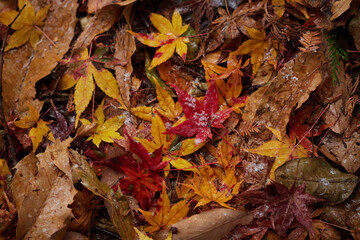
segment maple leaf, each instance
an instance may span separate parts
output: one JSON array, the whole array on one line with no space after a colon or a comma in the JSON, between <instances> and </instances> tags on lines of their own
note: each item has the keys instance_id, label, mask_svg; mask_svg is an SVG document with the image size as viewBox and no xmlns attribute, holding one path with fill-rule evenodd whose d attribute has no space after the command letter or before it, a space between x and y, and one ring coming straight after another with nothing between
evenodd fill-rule
<instances>
[{"instance_id":1,"label":"maple leaf","mask_svg":"<svg viewBox=\"0 0 360 240\"><path fill-rule=\"evenodd\" d=\"M276 59L277 55L276 51L275 46L277 46L277 40L267 39L266 33L264 29L259 30L251 28L245 27L249 35L250 39L242 43L236 51L229 54L231 55L238 55L251 54L251 63L253 66L253 71L252 76L256 76L255 75L260 67L261 63L266 60L270 63L276 68Z\"/></svg>"},{"instance_id":2,"label":"maple leaf","mask_svg":"<svg viewBox=\"0 0 360 240\"><path fill-rule=\"evenodd\" d=\"M173 166L178 169L182 169L186 171L197 171L190 162L178 156L185 156L194 152L201 148L206 143L195 145L195 139L186 139L178 143L176 143L176 136L174 135L170 136L163 134L166 130L165 124L162 120L159 115L155 114L152 120L151 130L151 134L153 138L153 142L147 139L134 138L137 140L145 147L147 151L152 152L162 147L163 162L169 162ZM167 176L168 172L165 172L165 176Z\"/></svg>"},{"instance_id":3,"label":"maple leaf","mask_svg":"<svg viewBox=\"0 0 360 240\"><path fill-rule=\"evenodd\" d=\"M293 185L290 190L284 185L273 181L268 185L266 186L265 191L254 190L246 191L240 194L240 197L258 206L255 210L255 216L260 220L270 219L272 228L280 235L284 235L286 230L293 224L295 220L305 227L313 234L314 232L312 225L312 218L307 206L308 205L322 201L322 199L317 198L305 192L305 184L297 186Z\"/></svg>"},{"instance_id":4,"label":"maple leaf","mask_svg":"<svg viewBox=\"0 0 360 240\"><path fill-rule=\"evenodd\" d=\"M35 152L44 137L48 139L53 142L55 141L54 137L49 127L47 125L50 123L39 119L40 115L33 106L29 105L29 116L27 116L18 121L15 122L15 126L26 129L27 128L32 128L29 132L29 136L31 139L33 146L33 152Z\"/></svg>"},{"instance_id":5,"label":"maple leaf","mask_svg":"<svg viewBox=\"0 0 360 240\"><path fill-rule=\"evenodd\" d=\"M158 101L161 109L143 106L136 107L131 109L131 112L136 116L143 119L148 121L152 121L153 112L156 110L157 111L162 115L169 119L169 120L174 121L177 119L182 112L182 109L179 102L175 102L168 91L165 88L161 87L157 81L155 81L156 91Z\"/></svg>"},{"instance_id":6,"label":"maple leaf","mask_svg":"<svg viewBox=\"0 0 360 240\"><path fill-rule=\"evenodd\" d=\"M105 121L105 116L103 110L104 101L102 101L102 102L99 106L95 112L94 116L96 117L97 126L94 133L87 139L87 141L92 140L95 145L99 148L99 145L102 141L110 143L114 142L113 138L114 139L124 139L117 131L122 125L124 121L124 118L120 116L116 116ZM85 125L91 125L91 124L88 120L84 119L80 119L81 123Z\"/></svg>"},{"instance_id":7,"label":"maple leaf","mask_svg":"<svg viewBox=\"0 0 360 240\"><path fill-rule=\"evenodd\" d=\"M157 204L157 208L155 212L145 211L141 209L137 209L144 215L145 219L151 226L145 228L145 231L150 232L159 231L157 230L163 229L175 223L184 218L187 214L189 210L189 204L184 200L178 202L171 207L170 206L170 201L166 191L166 187L163 183L162 192L159 199Z\"/></svg>"},{"instance_id":8,"label":"maple leaf","mask_svg":"<svg viewBox=\"0 0 360 240\"><path fill-rule=\"evenodd\" d=\"M270 172L270 179L275 181L275 170L289 160L299 158L308 157L309 153L304 147L299 144L295 145L296 139L290 139L286 134L282 139L280 132L272 128L266 127L276 136L278 140L273 140L266 142L257 148L255 149L245 149L245 151L261 155L272 157L276 157L275 161Z\"/></svg>"},{"instance_id":9,"label":"maple leaf","mask_svg":"<svg viewBox=\"0 0 360 240\"><path fill-rule=\"evenodd\" d=\"M150 17L151 22L160 33L150 33L152 34L136 33L131 31L127 31L138 39L142 43L151 47L160 47L155 53L155 55L150 65L149 70L156 66L166 61L172 56L175 51L185 62L186 58L187 50L187 45L185 44L189 42L189 37L181 37L182 34L188 29L189 25L182 25L182 19L180 14L178 11L174 11L171 22L166 18L158 14L152 13Z\"/></svg>"},{"instance_id":10,"label":"maple leaf","mask_svg":"<svg viewBox=\"0 0 360 240\"><path fill-rule=\"evenodd\" d=\"M233 109L227 109L218 111L218 96L214 81L212 82L204 98L203 102L198 101L198 100L187 93L179 89L176 85L172 85L176 92L184 113L187 119L183 122L173 127L164 133L167 134L176 134L188 137L196 136L195 141L196 145L201 143L205 141L207 137L212 138L212 135L210 127L221 128L225 127L222 124L229 116Z\"/></svg>"},{"instance_id":11,"label":"maple leaf","mask_svg":"<svg viewBox=\"0 0 360 240\"><path fill-rule=\"evenodd\" d=\"M230 55L227 60L227 68L225 68L215 64L201 60L205 70L205 76L207 81L210 82L213 80L215 81L218 92L221 97L219 99L219 104L228 103L236 112L240 113L239 108L245 106L247 100L246 96L236 99L240 96L242 89L242 83L241 78L243 77L243 73L241 69L249 64L249 59L242 65L242 59L237 60L235 55ZM227 82L223 81L228 78Z\"/></svg>"},{"instance_id":12,"label":"maple leaf","mask_svg":"<svg viewBox=\"0 0 360 240\"><path fill-rule=\"evenodd\" d=\"M58 90L65 90L75 86L74 98L76 114L75 127L76 128L81 114L87 107L93 95L93 91L95 90L95 85L93 80L95 80L96 85L107 95L112 98L118 101L123 107L125 106L118 87L117 82L112 73L105 69L98 70L93 64L92 61L98 61L97 56L91 57L88 56L88 50L84 49L80 54L76 56L72 59L66 61L69 65L69 70L64 74L59 83L57 87Z\"/></svg>"},{"instance_id":13,"label":"maple leaf","mask_svg":"<svg viewBox=\"0 0 360 240\"><path fill-rule=\"evenodd\" d=\"M229 181L224 181L224 177L218 176L214 170L210 166L206 165L203 156L199 155L201 162L203 166L199 169L199 173L195 172L194 176L192 180L192 184L183 184L193 190L196 195L200 196L200 199L195 207L203 206L211 202L215 202L219 204L224 207L233 209L225 203L233 198L233 196L231 192L231 188L235 185L229 186L225 183L229 183Z\"/></svg>"},{"instance_id":14,"label":"maple leaf","mask_svg":"<svg viewBox=\"0 0 360 240\"><path fill-rule=\"evenodd\" d=\"M12 29L16 31L11 35L10 40L8 44L5 49L5 51L24 45L28 40L32 46L35 50L35 45L39 40L41 32L42 33L39 27L44 25L44 21L46 17L48 11L51 5L50 4L45 7L41 9L36 13L34 8L31 3L27 0L18 0L18 8L22 9L25 4L26 6L13 24ZM8 25L15 19L19 12L12 10L0 14L0 20L3 24Z\"/></svg>"}]
</instances>

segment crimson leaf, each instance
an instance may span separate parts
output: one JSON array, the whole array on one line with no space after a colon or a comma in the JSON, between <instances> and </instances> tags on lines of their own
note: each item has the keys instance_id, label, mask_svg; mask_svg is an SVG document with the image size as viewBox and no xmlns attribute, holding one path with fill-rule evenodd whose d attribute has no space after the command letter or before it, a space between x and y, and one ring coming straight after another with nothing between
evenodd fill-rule
<instances>
[{"instance_id":1,"label":"crimson leaf","mask_svg":"<svg viewBox=\"0 0 360 240\"><path fill-rule=\"evenodd\" d=\"M176 85L172 84L171 85L175 90L178 96L178 100L182 107L187 120L180 124L172 128L165 132L165 134L176 134L181 135L187 137L191 137L196 136L195 142L198 144L206 140L207 137L212 138L212 135L210 127L219 128L225 127L222 124L229 116L232 111L232 108L218 111L218 95L215 84L216 83L212 82L204 98L203 102L198 101L198 100L187 93L179 89Z\"/></svg>"}]
</instances>

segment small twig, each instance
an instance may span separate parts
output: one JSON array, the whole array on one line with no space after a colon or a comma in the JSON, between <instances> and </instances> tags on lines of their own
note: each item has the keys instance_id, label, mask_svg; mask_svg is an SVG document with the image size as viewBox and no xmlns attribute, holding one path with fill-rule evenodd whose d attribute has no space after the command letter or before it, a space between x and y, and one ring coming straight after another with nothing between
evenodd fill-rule
<instances>
[{"instance_id":1,"label":"small twig","mask_svg":"<svg viewBox=\"0 0 360 240\"><path fill-rule=\"evenodd\" d=\"M224 140L226 144L227 144L232 148L240 155L241 155L240 151L238 150L231 144L222 136L214 129L212 129L218 136Z\"/></svg>"},{"instance_id":2,"label":"small twig","mask_svg":"<svg viewBox=\"0 0 360 240\"><path fill-rule=\"evenodd\" d=\"M6 139L8 143L10 151L10 157L12 161L12 164L15 165L17 164L15 148L13 146L11 137L9 133L9 129L7 123L4 112L3 105L2 89L3 89L2 85L3 81L3 74L4 54L6 45L7 37L11 28L13 24L20 15L22 11L26 6L26 3L19 11L15 18L14 19L8 26L8 28L4 36L0 53L0 119L2 124L4 128Z\"/></svg>"},{"instance_id":3,"label":"small twig","mask_svg":"<svg viewBox=\"0 0 360 240\"><path fill-rule=\"evenodd\" d=\"M50 38L43 30L36 25L33 25L34 27L35 28L43 34L55 48L59 48L58 47Z\"/></svg>"}]
</instances>

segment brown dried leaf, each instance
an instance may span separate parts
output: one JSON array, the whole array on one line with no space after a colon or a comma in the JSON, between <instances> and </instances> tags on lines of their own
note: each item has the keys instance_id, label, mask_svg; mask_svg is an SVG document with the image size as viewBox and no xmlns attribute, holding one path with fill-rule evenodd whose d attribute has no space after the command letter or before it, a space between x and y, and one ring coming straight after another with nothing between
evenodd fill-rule
<instances>
[{"instance_id":1,"label":"brown dried leaf","mask_svg":"<svg viewBox=\"0 0 360 240\"><path fill-rule=\"evenodd\" d=\"M172 240L220 240L236 226L240 224L243 225L249 224L253 218L252 213L248 214L244 211L240 211L223 208L217 208L209 211L203 212L182 220L170 226L171 229L176 229L178 233L173 233ZM161 240L165 239L170 229L165 230L160 232L155 238L157 240Z\"/></svg>"},{"instance_id":2,"label":"brown dried leaf","mask_svg":"<svg viewBox=\"0 0 360 240\"><path fill-rule=\"evenodd\" d=\"M304 52L316 52L318 48L319 50L319 45L322 41L321 40L321 36L319 36L320 32L321 31L308 31L304 33L303 34L299 41L303 46L304 47L299 47L300 50Z\"/></svg>"},{"instance_id":3,"label":"brown dried leaf","mask_svg":"<svg viewBox=\"0 0 360 240\"><path fill-rule=\"evenodd\" d=\"M111 5L117 5L124 6L132 3L136 1L136 0L99 0L89 0L88 3L88 13L92 13L96 12L106 6Z\"/></svg>"},{"instance_id":4,"label":"brown dried leaf","mask_svg":"<svg viewBox=\"0 0 360 240\"><path fill-rule=\"evenodd\" d=\"M352 36L357 50L360 50L360 8L357 13L351 20L348 28L349 32Z\"/></svg>"},{"instance_id":5,"label":"brown dried leaf","mask_svg":"<svg viewBox=\"0 0 360 240\"><path fill-rule=\"evenodd\" d=\"M44 5L39 6L40 1L31 1L35 8L44 6L51 3L51 7L47 16L43 30L55 43L56 47L43 35L37 44L36 51L28 44L16 49L7 52L4 57L3 84L4 89L3 94L5 115L8 116L11 110L15 110L15 113L21 117L27 114L29 104L40 110L43 104L38 100L34 100L36 94L35 85L40 79L48 75L58 62L69 49L69 45L73 37L75 25L77 21L76 12L78 5L76 0L67 1L65 5L63 2L53 0L44 2Z\"/></svg>"},{"instance_id":6,"label":"brown dried leaf","mask_svg":"<svg viewBox=\"0 0 360 240\"><path fill-rule=\"evenodd\" d=\"M256 92L252 93L245 107L243 118L245 120L256 119L258 123L266 125L280 131L282 137L286 132L286 127L289 120L290 114L294 107L299 108L308 98L310 93L315 90L322 81L322 77L319 68L323 60L324 62L324 55L320 52L316 53L299 53L296 58L286 63L283 68L279 71L277 76L271 80L269 84L260 88Z\"/></svg>"},{"instance_id":7,"label":"brown dried leaf","mask_svg":"<svg viewBox=\"0 0 360 240\"><path fill-rule=\"evenodd\" d=\"M119 65L115 67L116 78L117 80L121 95L125 104L127 108L130 108L130 91L132 84L132 79L131 75L133 70L131 62L131 57L134 53L136 49L135 41L133 36L130 33L126 32L130 28L126 25L123 25L120 30L116 31L116 35L115 52L114 57L122 62L126 62L126 65L124 66Z\"/></svg>"},{"instance_id":8,"label":"brown dried leaf","mask_svg":"<svg viewBox=\"0 0 360 240\"><path fill-rule=\"evenodd\" d=\"M95 15L90 19L85 28L78 38L74 45L73 50L74 48L73 55L80 51L84 48L88 47L95 36L104 32L110 29L113 24L118 20L122 13L122 7L115 5L111 5L102 8L101 10L97 11Z\"/></svg>"},{"instance_id":9,"label":"brown dried leaf","mask_svg":"<svg viewBox=\"0 0 360 240\"><path fill-rule=\"evenodd\" d=\"M337 134L330 132L326 135L322 142L323 144L319 149L323 154L333 161L341 165L350 173L355 173L360 167L360 144L359 146L360 140L360 129L356 130L358 131L353 132L351 136L347 138Z\"/></svg>"},{"instance_id":10,"label":"brown dried leaf","mask_svg":"<svg viewBox=\"0 0 360 240\"><path fill-rule=\"evenodd\" d=\"M71 209L67 206L72 203L75 195L77 191L74 187L71 175L68 148L72 139L69 138L67 141L61 142L58 138L55 143L47 147L46 152L35 155L30 154L20 161L15 167L17 171L13 179L11 187L16 205L18 209L18 220L16 234L17 239L49 239L53 237L53 239L62 239L60 231L66 227L66 221L70 219L71 215Z\"/></svg>"}]
</instances>

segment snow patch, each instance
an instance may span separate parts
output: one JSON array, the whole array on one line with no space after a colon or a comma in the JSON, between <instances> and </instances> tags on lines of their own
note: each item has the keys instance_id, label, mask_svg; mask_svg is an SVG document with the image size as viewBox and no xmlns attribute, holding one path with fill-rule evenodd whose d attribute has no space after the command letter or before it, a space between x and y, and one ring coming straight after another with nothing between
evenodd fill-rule
<instances>
[{"instance_id":1,"label":"snow patch","mask_svg":"<svg viewBox=\"0 0 360 240\"><path fill-rule=\"evenodd\" d=\"M196 99L192 97L188 96L185 98L184 104L190 107L191 108L196 108Z\"/></svg>"}]
</instances>

